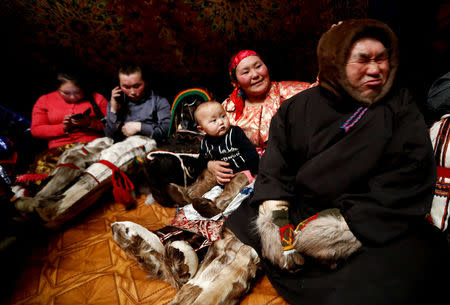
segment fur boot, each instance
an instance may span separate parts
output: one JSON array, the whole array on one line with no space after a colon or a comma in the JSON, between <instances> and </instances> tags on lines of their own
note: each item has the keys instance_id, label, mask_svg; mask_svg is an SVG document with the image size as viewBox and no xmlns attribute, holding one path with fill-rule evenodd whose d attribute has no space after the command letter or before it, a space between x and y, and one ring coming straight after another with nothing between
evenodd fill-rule
<instances>
[{"instance_id":1,"label":"fur boot","mask_svg":"<svg viewBox=\"0 0 450 305\"><path fill-rule=\"evenodd\" d=\"M210 247L202 265L195 276L184 285L178 293L173 301L168 304L173 305L179 305L183 304L198 305L202 305L206 304L213 305L228 305L237 304L242 296L250 289L251 280L255 278L260 266L260 260L255 250L239 241L231 231L225 228L222 239L218 240Z\"/></svg>"},{"instance_id":2,"label":"fur boot","mask_svg":"<svg viewBox=\"0 0 450 305\"><path fill-rule=\"evenodd\" d=\"M187 192L187 195L191 198L200 198L213 187L217 184L216 180L213 174L207 169L204 169L193 184L186 188Z\"/></svg>"},{"instance_id":3,"label":"fur boot","mask_svg":"<svg viewBox=\"0 0 450 305\"><path fill-rule=\"evenodd\" d=\"M249 178L243 173L238 173L232 178L230 182L226 184L222 193L214 200L216 205L219 210L223 211L227 208L229 204L236 196L240 192L250 183Z\"/></svg>"},{"instance_id":4,"label":"fur boot","mask_svg":"<svg viewBox=\"0 0 450 305\"><path fill-rule=\"evenodd\" d=\"M203 217L210 218L224 211L237 194L249 184L249 178L243 173L239 173L231 179L231 181L225 185L223 192L214 200L201 197L209 190L216 185L216 180L214 176L210 171L205 169L193 185L186 188L181 187L172 183L167 186L168 193L177 205L181 206L189 203L193 205L194 209Z\"/></svg>"},{"instance_id":5,"label":"fur boot","mask_svg":"<svg viewBox=\"0 0 450 305\"><path fill-rule=\"evenodd\" d=\"M113 237L115 241L128 255L136 260L141 268L147 272L151 278L159 279L170 283L174 288L178 289L190 279L196 273L198 266L198 260L197 255L191 246L186 241L175 241L170 243L165 247L161 242L157 235L143 227L133 222L124 221L122 222L116 222L111 225Z\"/></svg>"},{"instance_id":6,"label":"fur boot","mask_svg":"<svg viewBox=\"0 0 450 305\"><path fill-rule=\"evenodd\" d=\"M353 234L350 230L344 218L338 209L329 209L321 212L304 226L301 228L297 227L294 242L294 246L296 250L319 261L324 264L328 265L332 268L336 267L339 260L347 258L361 247L361 243Z\"/></svg>"},{"instance_id":7,"label":"fur boot","mask_svg":"<svg viewBox=\"0 0 450 305\"><path fill-rule=\"evenodd\" d=\"M165 250L165 259L171 273L172 274L177 285L176 289L180 289L196 272L199 264L197 254L189 243L183 240L177 240L170 243L166 245Z\"/></svg>"},{"instance_id":8,"label":"fur boot","mask_svg":"<svg viewBox=\"0 0 450 305\"><path fill-rule=\"evenodd\" d=\"M65 197L61 195L83 172L86 168L97 160L100 152L113 144L113 140L107 137L104 137L93 140L85 145L80 144L70 148L61 155L58 161L57 166L50 174L48 183L33 197L20 197L15 202L15 207L25 216L31 213L37 208L46 210L43 214L43 220L48 221L57 209L58 201Z\"/></svg>"},{"instance_id":9,"label":"fur boot","mask_svg":"<svg viewBox=\"0 0 450 305\"><path fill-rule=\"evenodd\" d=\"M101 163L93 162L84 172L80 177L69 184L62 194L56 194L46 197L35 196L32 201L22 202L15 202L16 208L23 214L31 213L31 215L23 215L31 218L37 216L43 221L45 226L49 228L56 229L88 207L96 203L100 195L110 188L111 184L112 171L111 168ZM115 165L128 174L132 174L138 171L140 167L136 165L135 158L143 158L146 152L156 148L156 141L145 136L135 135L102 150L97 155L96 160L105 160ZM31 204L32 208L27 207Z\"/></svg>"},{"instance_id":10,"label":"fur boot","mask_svg":"<svg viewBox=\"0 0 450 305\"><path fill-rule=\"evenodd\" d=\"M66 187L73 181L82 174L84 170L98 159L98 154L104 149L111 146L113 144L113 140L107 137L96 139L84 145L78 145L71 148L64 152L59 159L56 167L49 176L50 180L36 195L38 197L45 198L63 192Z\"/></svg>"},{"instance_id":11,"label":"fur boot","mask_svg":"<svg viewBox=\"0 0 450 305\"><path fill-rule=\"evenodd\" d=\"M174 204L173 206L176 207L181 207L186 205L192 203L192 202L191 198L187 195L187 191L185 187L180 186L174 183L169 183L166 188L166 192Z\"/></svg>"}]
</instances>

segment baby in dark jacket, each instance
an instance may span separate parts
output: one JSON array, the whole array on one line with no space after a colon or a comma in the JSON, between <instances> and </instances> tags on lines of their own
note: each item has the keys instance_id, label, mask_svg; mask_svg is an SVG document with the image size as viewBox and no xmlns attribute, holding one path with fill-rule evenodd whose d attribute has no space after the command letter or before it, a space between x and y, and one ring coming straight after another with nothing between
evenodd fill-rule
<instances>
[{"instance_id":1,"label":"baby in dark jacket","mask_svg":"<svg viewBox=\"0 0 450 305\"><path fill-rule=\"evenodd\" d=\"M257 173L259 162L259 157L255 148L240 127L231 125L221 104L215 101L209 101L199 105L195 112L195 116L199 131L204 132L205 136L201 143L199 158L199 166L204 169L197 179L191 186L184 188L172 183L168 187L169 196L179 205L184 205L192 203L195 209L204 217L211 217L223 211L237 194L247 185L251 182ZM234 175L231 181L225 185L222 193L214 201L201 197L208 191L216 185L216 178L207 168L208 161L217 161L215 160L225 161L229 163Z\"/></svg>"}]
</instances>

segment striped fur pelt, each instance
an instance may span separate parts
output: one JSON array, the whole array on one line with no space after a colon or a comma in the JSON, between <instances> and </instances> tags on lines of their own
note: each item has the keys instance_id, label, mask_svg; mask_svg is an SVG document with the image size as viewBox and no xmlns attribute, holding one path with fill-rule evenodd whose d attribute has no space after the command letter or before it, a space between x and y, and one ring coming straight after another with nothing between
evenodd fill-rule
<instances>
[{"instance_id":1,"label":"striped fur pelt","mask_svg":"<svg viewBox=\"0 0 450 305\"><path fill-rule=\"evenodd\" d=\"M184 304L197 305L202 305L206 304L213 305L228 305L237 304L241 298L249 291L252 281L256 276L257 272L260 268L260 260L255 250L249 246L242 243L229 229L224 228L222 239L215 242L210 247L202 264L196 275L191 279L181 288L176 297L169 305L180 305Z\"/></svg>"},{"instance_id":2,"label":"striped fur pelt","mask_svg":"<svg viewBox=\"0 0 450 305\"><path fill-rule=\"evenodd\" d=\"M197 271L199 263L197 253L188 241L187 234L194 238L200 236L187 232L182 232L180 236L178 231L174 230L171 232L152 232L140 225L129 221L123 221L121 222L116 222L111 225L113 237L115 241L129 256L137 261L140 267L148 273L149 277L159 279L170 283L174 288L178 289L190 279Z\"/></svg>"},{"instance_id":3,"label":"striped fur pelt","mask_svg":"<svg viewBox=\"0 0 450 305\"><path fill-rule=\"evenodd\" d=\"M168 282L179 291L176 297L170 304L210 305L219 304L225 305L235 304L249 291L252 281L260 269L260 260L255 250L239 241L231 231L227 229L223 230L222 238L210 245L210 242L206 244L193 246L198 241L192 240L201 236L187 232L169 231L174 228L165 228L152 232L134 222L122 221L111 224L113 237L118 246L124 250L129 256L137 261L140 267L148 273L149 277L158 279ZM199 269L199 262L202 257L197 249L208 249ZM185 233L190 234L189 238Z\"/></svg>"}]
</instances>

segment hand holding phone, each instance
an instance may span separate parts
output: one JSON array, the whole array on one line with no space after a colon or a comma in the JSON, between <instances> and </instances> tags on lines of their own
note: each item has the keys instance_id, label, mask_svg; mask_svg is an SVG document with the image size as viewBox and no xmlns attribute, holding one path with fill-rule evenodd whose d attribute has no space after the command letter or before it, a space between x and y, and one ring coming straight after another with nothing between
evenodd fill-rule
<instances>
[{"instance_id":1,"label":"hand holding phone","mask_svg":"<svg viewBox=\"0 0 450 305\"><path fill-rule=\"evenodd\" d=\"M125 97L126 99L125 93L122 91L120 91L120 95L118 99L119 103L123 104L125 101Z\"/></svg>"},{"instance_id":2,"label":"hand holding phone","mask_svg":"<svg viewBox=\"0 0 450 305\"><path fill-rule=\"evenodd\" d=\"M62 120L63 128L64 132L67 133L72 129L71 116L72 115L65 115L63 121Z\"/></svg>"},{"instance_id":3,"label":"hand holding phone","mask_svg":"<svg viewBox=\"0 0 450 305\"><path fill-rule=\"evenodd\" d=\"M79 128L87 128L91 123L92 117L88 116L91 112L91 108L88 108L87 110L82 113L78 113L70 116L70 128L68 129Z\"/></svg>"},{"instance_id":4,"label":"hand holding phone","mask_svg":"<svg viewBox=\"0 0 450 305\"><path fill-rule=\"evenodd\" d=\"M122 103L123 104L125 100L125 95L123 91L121 90L120 86L117 86L112 90L111 94L111 98L110 102L111 106L111 112L116 113L120 108Z\"/></svg>"},{"instance_id":5,"label":"hand holding phone","mask_svg":"<svg viewBox=\"0 0 450 305\"><path fill-rule=\"evenodd\" d=\"M79 113L71 115L71 118L74 119L78 120L79 119L83 118L83 114L82 113Z\"/></svg>"},{"instance_id":6,"label":"hand holding phone","mask_svg":"<svg viewBox=\"0 0 450 305\"><path fill-rule=\"evenodd\" d=\"M89 115L91 112L91 108L88 108L87 110L82 113L79 113L71 115L71 118L77 120L84 118L85 116L89 116Z\"/></svg>"}]
</instances>

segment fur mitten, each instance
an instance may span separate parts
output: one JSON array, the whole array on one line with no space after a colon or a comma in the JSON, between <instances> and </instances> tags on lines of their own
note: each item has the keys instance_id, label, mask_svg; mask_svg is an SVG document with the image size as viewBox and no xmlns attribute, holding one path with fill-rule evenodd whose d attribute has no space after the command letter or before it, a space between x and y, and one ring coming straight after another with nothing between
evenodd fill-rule
<instances>
[{"instance_id":1,"label":"fur mitten","mask_svg":"<svg viewBox=\"0 0 450 305\"><path fill-rule=\"evenodd\" d=\"M350 230L344 218L338 209L327 209L309 218L298 225L295 232L294 248L301 253L311 257L323 263L328 265L332 268L336 268L338 260L347 258L361 247L361 243L353 234Z\"/></svg>"},{"instance_id":2,"label":"fur mitten","mask_svg":"<svg viewBox=\"0 0 450 305\"><path fill-rule=\"evenodd\" d=\"M256 226L261 238L262 251L262 255L274 264L279 266L281 268L293 272L297 271L304 263L304 257L294 249L292 243L294 236L294 227L289 223L288 214L288 202L282 201L269 200L263 202L260 206L259 211L259 215L256 220Z\"/></svg>"}]
</instances>

